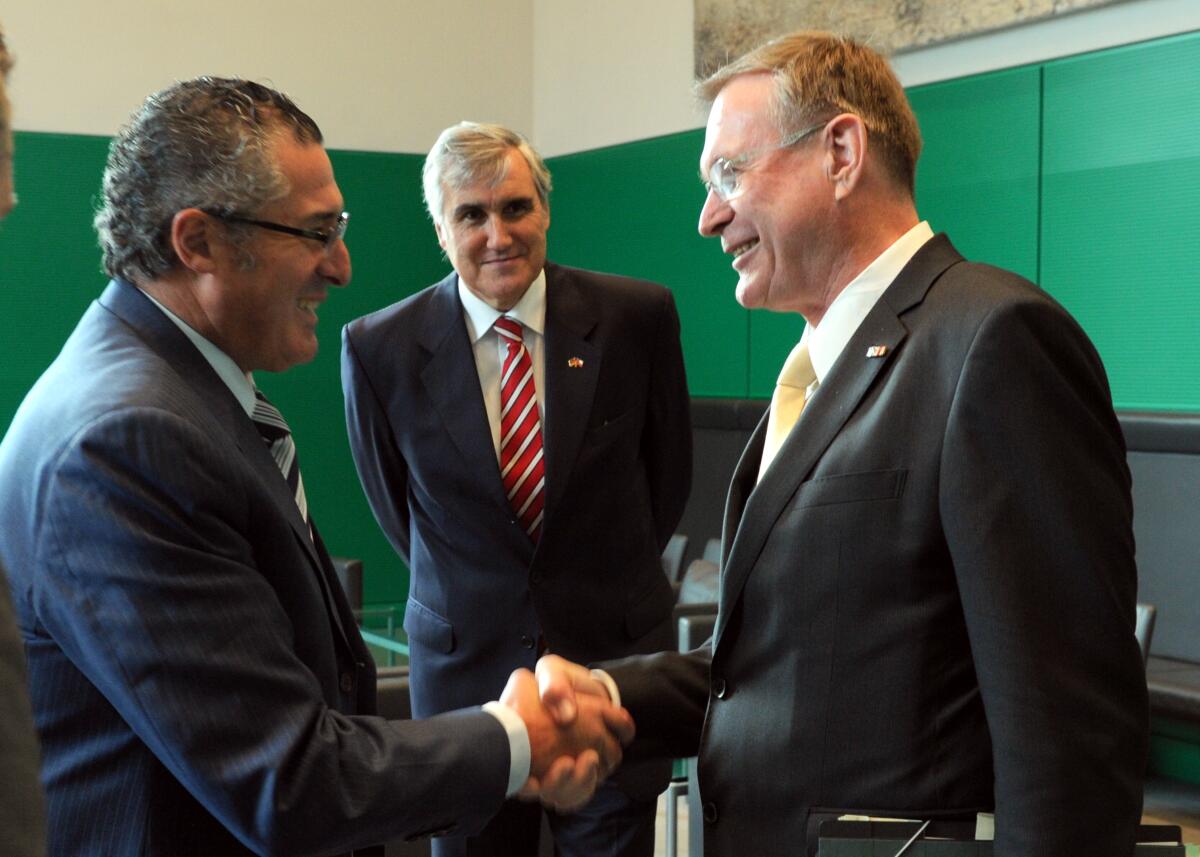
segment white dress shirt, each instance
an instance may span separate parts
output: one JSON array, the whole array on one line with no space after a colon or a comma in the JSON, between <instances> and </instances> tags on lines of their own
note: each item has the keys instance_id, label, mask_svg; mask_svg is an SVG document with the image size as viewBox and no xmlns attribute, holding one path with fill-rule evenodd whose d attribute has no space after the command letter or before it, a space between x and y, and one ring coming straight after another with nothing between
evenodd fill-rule
<instances>
[{"instance_id":1,"label":"white dress shirt","mask_svg":"<svg viewBox=\"0 0 1200 857\"><path fill-rule=\"evenodd\" d=\"M458 283L458 293L463 307L465 324L472 347L495 450L499 462L500 420L500 382L503 364L507 350L506 341L494 329L493 324L502 314L522 323L524 342L532 360L536 396L543 426L546 418L544 391L544 360L546 289L546 277L543 269L538 275L515 306L507 312L496 310L470 291L460 277Z\"/></svg>"}]
</instances>

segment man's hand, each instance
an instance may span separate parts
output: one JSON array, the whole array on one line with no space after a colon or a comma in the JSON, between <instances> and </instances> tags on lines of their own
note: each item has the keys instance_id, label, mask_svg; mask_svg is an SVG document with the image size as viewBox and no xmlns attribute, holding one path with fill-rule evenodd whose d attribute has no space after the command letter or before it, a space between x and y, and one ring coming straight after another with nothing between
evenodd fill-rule
<instances>
[{"instance_id":1,"label":"man's hand","mask_svg":"<svg viewBox=\"0 0 1200 857\"><path fill-rule=\"evenodd\" d=\"M528 732L531 754L530 778L520 793L523 798L536 798L556 809L568 811L578 809L590 799L597 785L617 767L621 758L621 745L632 740L634 729L632 719L627 712L608 701L607 697L591 696L578 699L572 723L560 726L542 704L534 675L527 670L517 670L512 674L500 700L522 717Z\"/></svg>"},{"instance_id":2,"label":"man's hand","mask_svg":"<svg viewBox=\"0 0 1200 857\"><path fill-rule=\"evenodd\" d=\"M587 668L551 654L540 658L535 668L542 702L560 726L568 726L574 722L577 709L578 696L592 696L611 702L609 693L604 684L596 679Z\"/></svg>"}]
</instances>

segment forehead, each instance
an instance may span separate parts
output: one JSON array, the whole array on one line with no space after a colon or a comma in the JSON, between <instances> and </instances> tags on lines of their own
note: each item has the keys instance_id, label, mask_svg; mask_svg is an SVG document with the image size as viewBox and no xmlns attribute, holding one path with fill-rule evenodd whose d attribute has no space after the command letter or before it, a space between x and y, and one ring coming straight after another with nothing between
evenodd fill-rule
<instances>
[{"instance_id":1,"label":"forehead","mask_svg":"<svg viewBox=\"0 0 1200 857\"><path fill-rule=\"evenodd\" d=\"M537 189L530 169L524 157L515 149L509 149L504 160L506 167L502 178L497 182L488 175L466 183L460 187L445 188L446 211L450 211L465 206L491 207L516 198L532 198L538 200Z\"/></svg>"},{"instance_id":2,"label":"forehead","mask_svg":"<svg viewBox=\"0 0 1200 857\"><path fill-rule=\"evenodd\" d=\"M720 90L710 109L706 130L704 147L701 156L700 165L702 172L718 157L732 157L746 150L770 141L776 132L770 117L770 102L772 91L772 79L764 72L735 77Z\"/></svg>"},{"instance_id":3,"label":"forehead","mask_svg":"<svg viewBox=\"0 0 1200 857\"><path fill-rule=\"evenodd\" d=\"M343 198L335 180L331 162L325 150L320 144L296 142L290 135L284 135L277 140L273 149L277 164L289 182L290 190L287 196L270 206L296 210L299 216L319 215L340 212L343 206Z\"/></svg>"}]
</instances>

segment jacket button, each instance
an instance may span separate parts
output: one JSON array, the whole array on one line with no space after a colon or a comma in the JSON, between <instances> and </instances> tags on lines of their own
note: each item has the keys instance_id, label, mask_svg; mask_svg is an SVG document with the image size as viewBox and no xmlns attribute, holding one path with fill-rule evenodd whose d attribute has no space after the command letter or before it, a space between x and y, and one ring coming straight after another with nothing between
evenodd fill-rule
<instances>
[{"instance_id":1,"label":"jacket button","mask_svg":"<svg viewBox=\"0 0 1200 857\"><path fill-rule=\"evenodd\" d=\"M705 823L711 824L716 822L718 817L717 809L714 802L705 802L702 807L703 819Z\"/></svg>"},{"instance_id":2,"label":"jacket button","mask_svg":"<svg viewBox=\"0 0 1200 857\"><path fill-rule=\"evenodd\" d=\"M534 639L528 635L522 635L521 639L521 643L524 648L528 649L532 649L534 646Z\"/></svg>"},{"instance_id":3,"label":"jacket button","mask_svg":"<svg viewBox=\"0 0 1200 857\"><path fill-rule=\"evenodd\" d=\"M354 676L349 672L343 672L340 677L340 689L347 694L351 693L354 689Z\"/></svg>"},{"instance_id":4,"label":"jacket button","mask_svg":"<svg viewBox=\"0 0 1200 857\"><path fill-rule=\"evenodd\" d=\"M727 694L727 687L724 679L718 677L714 677L712 683L712 694L720 699L724 699Z\"/></svg>"}]
</instances>

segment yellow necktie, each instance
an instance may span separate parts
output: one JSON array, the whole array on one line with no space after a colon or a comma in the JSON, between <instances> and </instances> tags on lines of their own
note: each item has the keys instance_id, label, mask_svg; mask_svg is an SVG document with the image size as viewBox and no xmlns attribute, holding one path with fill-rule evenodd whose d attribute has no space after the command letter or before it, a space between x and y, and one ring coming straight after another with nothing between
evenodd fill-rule
<instances>
[{"instance_id":1,"label":"yellow necktie","mask_svg":"<svg viewBox=\"0 0 1200 857\"><path fill-rule=\"evenodd\" d=\"M802 342L794 347L781 370L771 404L763 455L758 478L761 480L803 411L806 403L815 392L818 385L806 343Z\"/></svg>"}]
</instances>

